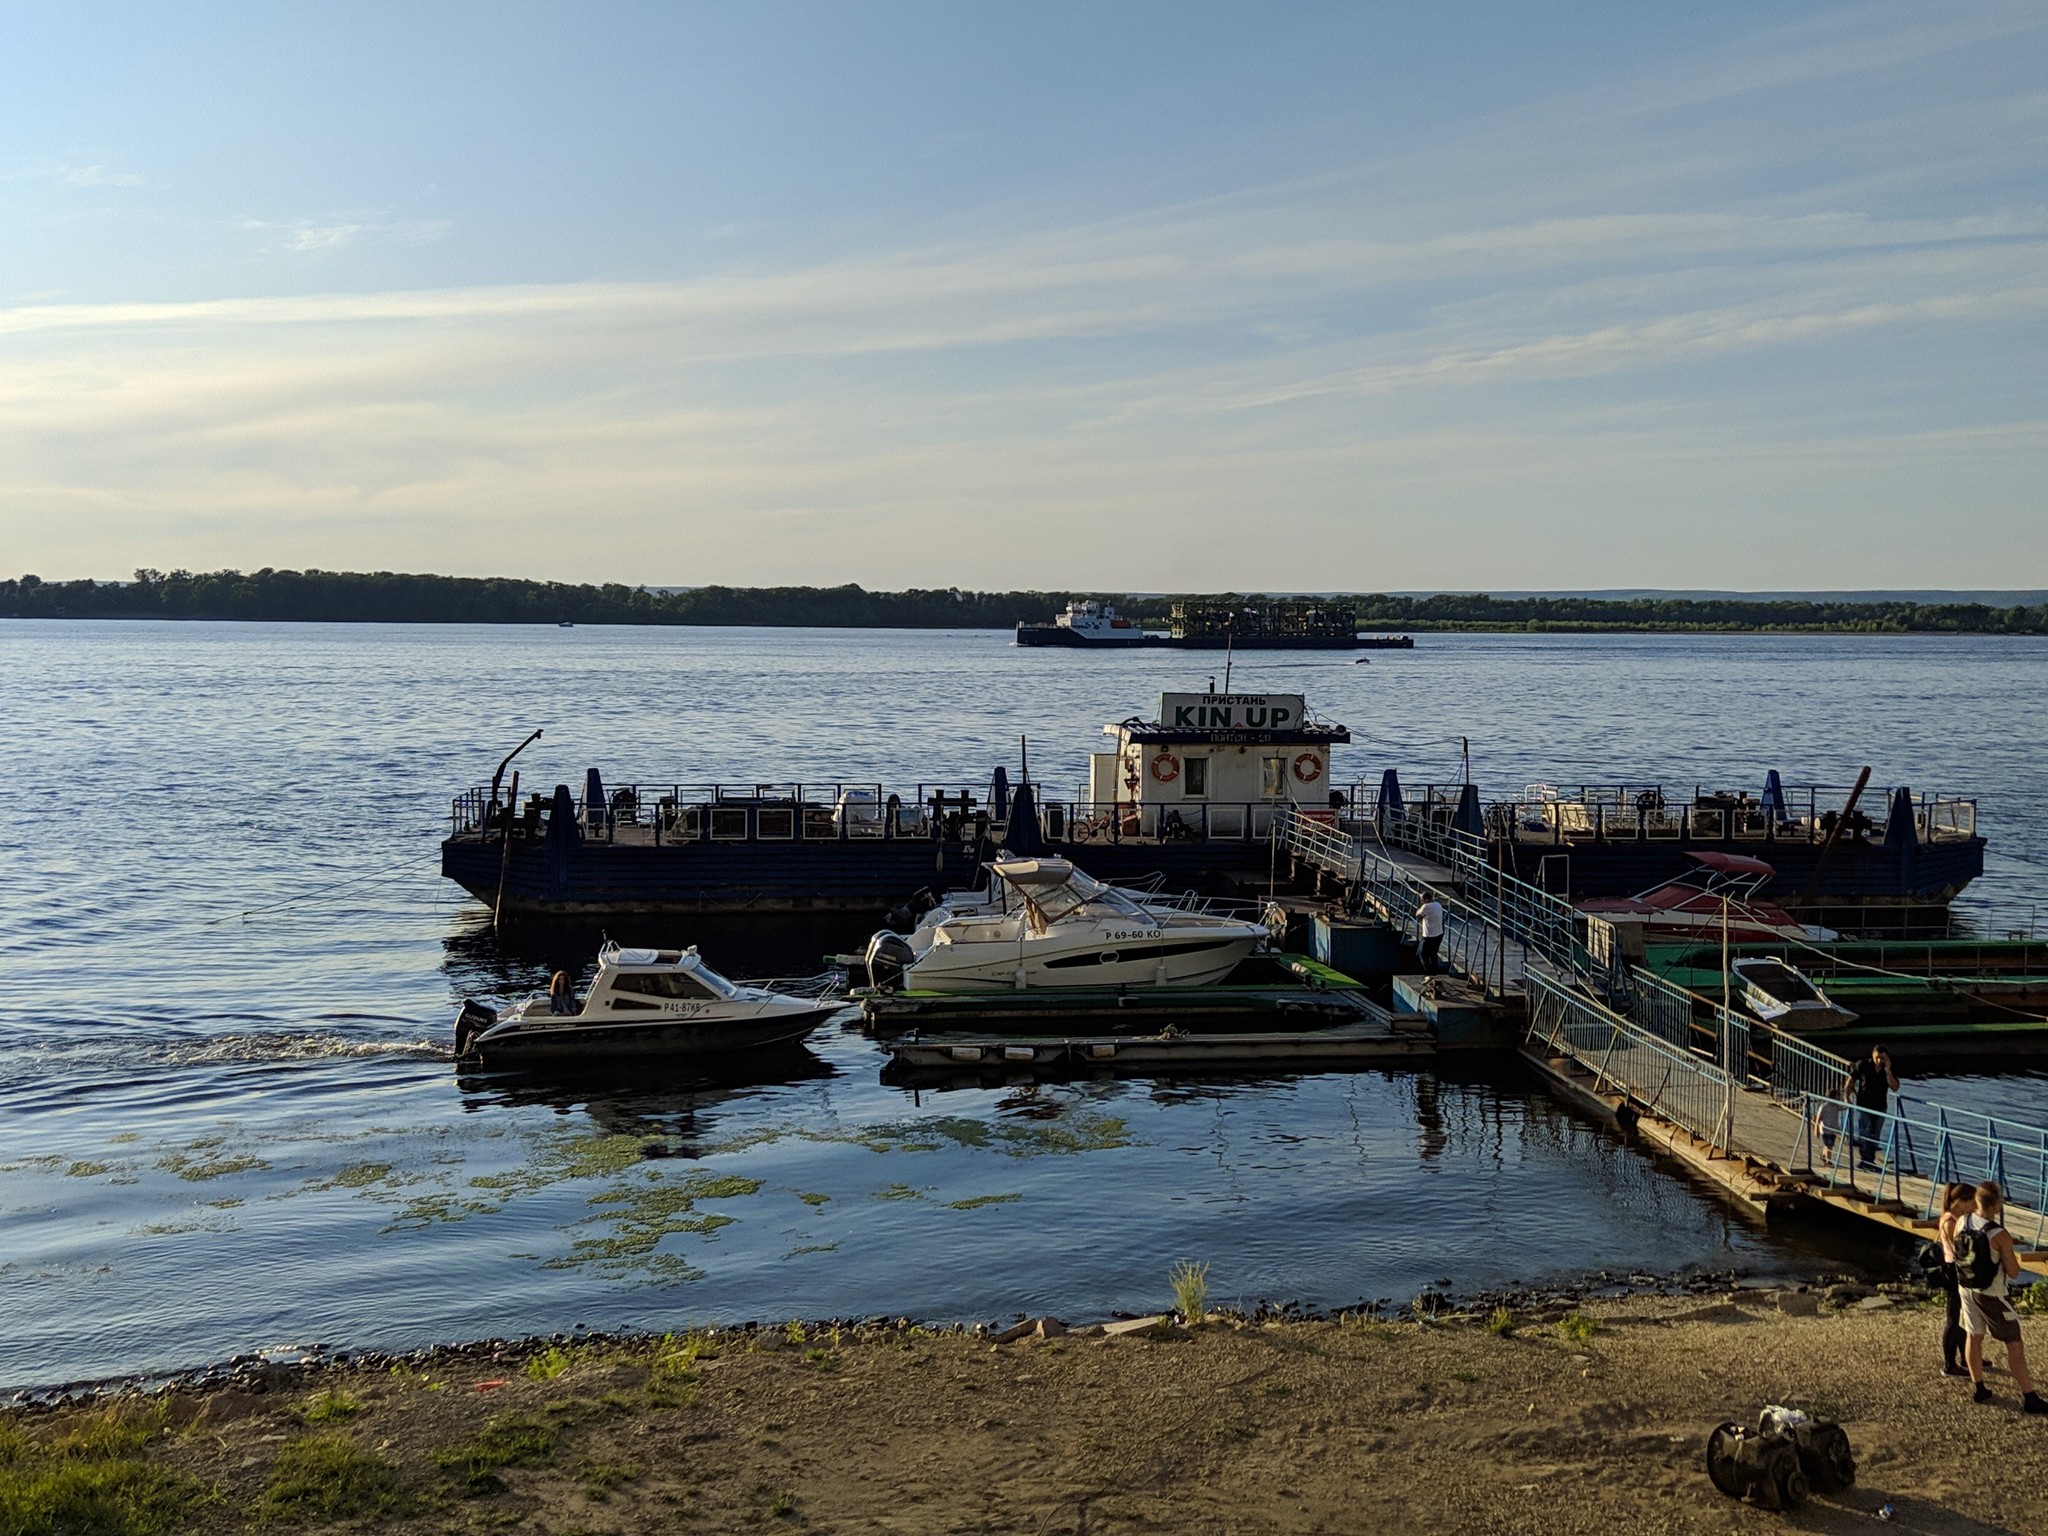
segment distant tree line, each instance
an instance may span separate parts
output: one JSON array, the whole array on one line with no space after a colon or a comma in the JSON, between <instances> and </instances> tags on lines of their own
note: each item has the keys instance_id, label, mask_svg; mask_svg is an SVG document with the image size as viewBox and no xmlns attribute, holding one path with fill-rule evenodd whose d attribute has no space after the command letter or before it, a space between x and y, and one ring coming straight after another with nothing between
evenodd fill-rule
<instances>
[{"instance_id":1,"label":"distant tree line","mask_svg":"<svg viewBox=\"0 0 2048 1536\"><path fill-rule=\"evenodd\" d=\"M513 579L264 569L248 573L138 570L132 582L44 582L32 574L0 582L0 617L144 618L351 622L699 625L749 625L787 627L1006 628L1020 622L1045 622L1075 597L1105 598L1134 619L1164 627L1174 597L1052 591L976 592L957 588L874 593L859 586L751 588L711 586L669 592L610 582L599 586ZM1980 604L1489 597L1475 594L1410 598L1367 594L1354 599L1361 629L1528 631L1737 631L2048 634L2048 605L2004 608ZM1188 594L1209 603L1258 601L1258 594Z\"/></svg>"}]
</instances>

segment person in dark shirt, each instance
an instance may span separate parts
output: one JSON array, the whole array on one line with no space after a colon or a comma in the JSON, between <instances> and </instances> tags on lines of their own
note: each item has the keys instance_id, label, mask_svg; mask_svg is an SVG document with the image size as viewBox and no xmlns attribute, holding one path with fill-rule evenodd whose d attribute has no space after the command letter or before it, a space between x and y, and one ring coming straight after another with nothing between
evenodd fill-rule
<instances>
[{"instance_id":1,"label":"person in dark shirt","mask_svg":"<svg viewBox=\"0 0 2048 1536\"><path fill-rule=\"evenodd\" d=\"M1848 1074L1843 1089L1843 1097L1856 1105L1854 1139L1861 1167L1874 1167L1889 1093L1898 1089L1899 1083L1889 1055L1881 1045L1873 1045L1870 1056L1855 1063Z\"/></svg>"}]
</instances>

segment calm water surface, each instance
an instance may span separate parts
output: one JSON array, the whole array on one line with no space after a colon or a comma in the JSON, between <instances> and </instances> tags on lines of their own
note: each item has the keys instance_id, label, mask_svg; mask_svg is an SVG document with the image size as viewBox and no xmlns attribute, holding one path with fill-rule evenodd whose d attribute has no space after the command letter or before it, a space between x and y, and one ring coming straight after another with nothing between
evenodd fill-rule
<instances>
[{"instance_id":1,"label":"calm water surface","mask_svg":"<svg viewBox=\"0 0 2048 1536\"><path fill-rule=\"evenodd\" d=\"M520 760L528 783L642 780L983 778L1029 732L1035 778L1074 785L1102 726L1207 678L1209 657L1019 651L995 634L16 623L0 624L0 791L9 814L0 915L0 1386L178 1366L266 1345L392 1346L503 1332L881 1312L948 1319L1157 1306L1174 1259L1207 1259L1220 1299L1341 1302L1637 1269L1784 1268L1880 1259L1860 1237L1767 1238L1690 1185L1512 1080L1366 1072L1207 1083L1140 1081L916 1092L882 1085L872 1044L835 1030L754 1081L458 1079L444 1045L458 997L541 985L549 957L499 948L479 906L436 875L448 800L536 724L547 736ZM1756 787L1770 766L1792 781L1874 779L1979 796L1992 861L1960 909L1985 932L2029 927L2048 884L2047 648L2039 642L1926 637L1425 637L1412 655L1253 658L1235 668L1237 687L1300 692L1355 733L1342 777L1454 778L1463 736L1483 789L1619 778ZM2048 1120L2048 1076L2020 1074L1918 1085L1945 1098ZM815 969L737 935L733 969Z\"/></svg>"}]
</instances>

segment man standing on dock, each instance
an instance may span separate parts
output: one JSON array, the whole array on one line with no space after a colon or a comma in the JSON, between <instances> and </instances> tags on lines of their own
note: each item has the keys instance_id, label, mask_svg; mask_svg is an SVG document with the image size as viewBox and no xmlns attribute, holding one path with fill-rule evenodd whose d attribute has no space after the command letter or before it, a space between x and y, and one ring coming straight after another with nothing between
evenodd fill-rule
<instances>
[{"instance_id":1,"label":"man standing on dock","mask_svg":"<svg viewBox=\"0 0 2048 1536\"><path fill-rule=\"evenodd\" d=\"M1445 927L1445 910L1433 892L1426 892L1416 912L1420 935L1419 958L1422 971L1426 974L1434 974L1438 968L1438 957L1442 945Z\"/></svg>"},{"instance_id":2,"label":"man standing on dock","mask_svg":"<svg viewBox=\"0 0 2048 1536\"><path fill-rule=\"evenodd\" d=\"M1899 1082L1888 1054L1881 1045L1873 1045L1869 1057L1854 1063L1845 1081L1842 1095L1857 1106L1853 1134L1859 1165L1874 1168L1883 1116L1887 1111L1889 1093L1898 1090Z\"/></svg>"}]
</instances>

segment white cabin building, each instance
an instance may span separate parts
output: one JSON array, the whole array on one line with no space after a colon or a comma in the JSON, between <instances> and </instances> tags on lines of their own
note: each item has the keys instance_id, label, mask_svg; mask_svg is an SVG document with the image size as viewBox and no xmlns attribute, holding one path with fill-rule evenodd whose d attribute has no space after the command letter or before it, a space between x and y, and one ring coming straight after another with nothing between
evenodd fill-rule
<instances>
[{"instance_id":1,"label":"white cabin building","mask_svg":"<svg viewBox=\"0 0 2048 1536\"><path fill-rule=\"evenodd\" d=\"M1104 726L1103 733L1115 739L1115 749L1092 754L1087 798L1098 815L1114 810L1126 834L1170 835L1183 828L1193 836L1266 836L1273 810L1284 807L1327 814L1331 805L1332 749L1351 740L1346 727L1310 718L1302 695L1231 693L1163 693L1155 722L1135 718Z\"/></svg>"}]
</instances>

